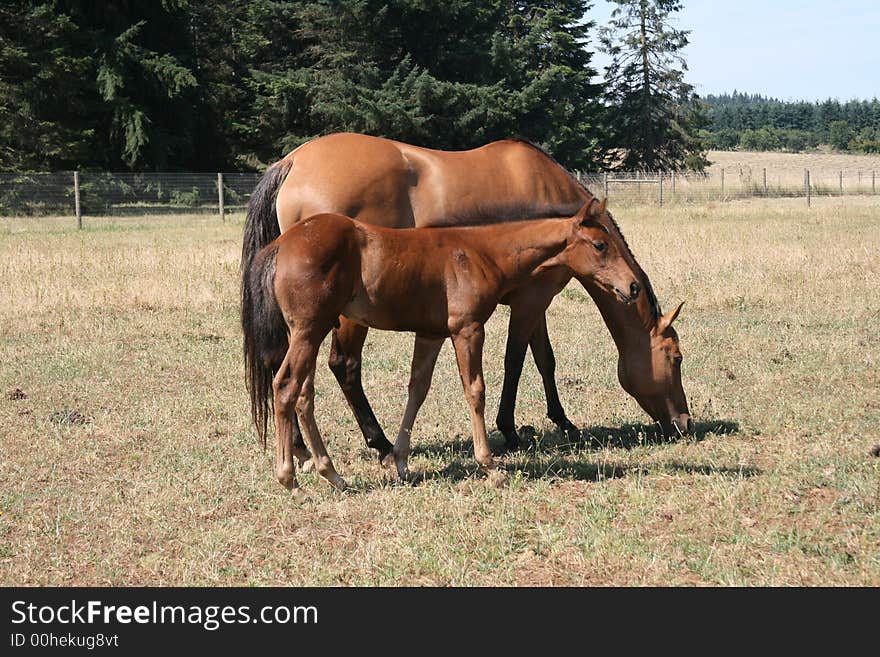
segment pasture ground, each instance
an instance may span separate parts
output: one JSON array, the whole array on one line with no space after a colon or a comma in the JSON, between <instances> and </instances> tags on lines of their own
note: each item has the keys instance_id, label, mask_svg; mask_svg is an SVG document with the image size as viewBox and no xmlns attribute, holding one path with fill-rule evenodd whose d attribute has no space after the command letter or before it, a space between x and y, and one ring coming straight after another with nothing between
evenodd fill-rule
<instances>
[{"instance_id":1,"label":"pasture ground","mask_svg":"<svg viewBox=\"0 0 880 657\"><path fill-rule=\"evenodd\" d=\"M589 297L574 284L556 298L549 315L563 403L585 439L570 445L544 417L543 393L534 365L527 364L519 396L517 421L540 440L536 450L503 459L510 483L502 490L488 487L472 461L468 416L448 343L440 357L434 385L415 427L412 468L423 481L402 487L368 455L346 404L326 366L318 370L316 412L332 458L355 490L338 495L312 473L299 476L311 499L296 506L274 479L273 451L260 449L250 424L242 374L237 284L242 217L223 224L207 216L86 220L86 231L76 232L72 219L0 219L0 585L880 585L880 459L870 453L880 442L880 375L877 326L880 319L880 204L867 198L818 199L809 211L800 200L625 208L615 214L666 310L683 298L687 302L677 323L685 356L684 382L698 430L692 437L664 441L616 382L614 346ZM392 439L404 406L412 341L409 335L371 332L365 358L364 383L383 427ZM501 307L486 329L487 418L492 425L500 391L507 311Z\"/></svg>"}]
</instances>

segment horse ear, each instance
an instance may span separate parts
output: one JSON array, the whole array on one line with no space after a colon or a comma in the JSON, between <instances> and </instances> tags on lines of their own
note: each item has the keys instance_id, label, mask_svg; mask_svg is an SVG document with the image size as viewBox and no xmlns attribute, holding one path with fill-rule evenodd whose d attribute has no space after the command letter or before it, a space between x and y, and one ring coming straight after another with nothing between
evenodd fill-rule
<instances>
[{"instance_id":1,"label":"horse ear","mask_svg":"<svg viewBox=\"0 0 880 657\"><path fill-rule=\"evenodd\" d=\"M595 203L591 203L589 207L589 215L593 217L597 217L601 216L606 213L607 201L607 197Z\"/></svg>"},{"instance_id":2,"label":"horse ear","mask_svg":"<svg viewBox=\"0 0 880 657\"><path fill-rule=\"evenodd\" d=\"M685 302L681 302L671 311L663 315L658 321L658 328L660 333L670 326L678 316Z\"/></svg>"}]
</instances>

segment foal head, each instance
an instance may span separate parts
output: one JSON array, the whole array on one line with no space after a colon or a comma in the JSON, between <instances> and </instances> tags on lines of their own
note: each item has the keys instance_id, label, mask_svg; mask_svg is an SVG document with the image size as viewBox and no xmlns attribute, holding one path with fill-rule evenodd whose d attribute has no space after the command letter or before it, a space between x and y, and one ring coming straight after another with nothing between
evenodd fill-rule
<instances>
[{"instance_id":1,"label":"foal head","mask_svg":"<svg viewBox=\"0 0 880 657\"><path fill-rule=\"evenodd\" d=\"M564 253L566 262L580 282L586 287L591 284L617 296L625 305L635 300L641 289L637 273L625 256L622 244L598 219L604 215L606 210L606 200L599 201L593 198L572 219L572 233Z\"/></svg>"}]
</instances>

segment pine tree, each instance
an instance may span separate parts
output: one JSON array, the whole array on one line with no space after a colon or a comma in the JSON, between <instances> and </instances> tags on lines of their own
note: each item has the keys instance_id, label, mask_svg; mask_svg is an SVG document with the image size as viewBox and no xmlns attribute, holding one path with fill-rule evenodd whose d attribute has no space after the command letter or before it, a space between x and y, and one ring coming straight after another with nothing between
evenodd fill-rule
<instances>
[{"instance_id":1,"label":"pine tree","mask_svg":"<svg viewBox=\"0 0 880 657\"><path fill-rule=\"evenodd\" d=\"M681 51L687 44L688 32L672 28L669 17L682 8L681 0L612 0L617 4L608 27L601 29L602 49L612 57L606 72L607 123L609 135L609 164L614 168L626 170L675 170L683 167L701 170L707 165L704 153L706 147L696 131L707 122L706 109L684 78L687 67Z\"/></svg>"}]
</instances>

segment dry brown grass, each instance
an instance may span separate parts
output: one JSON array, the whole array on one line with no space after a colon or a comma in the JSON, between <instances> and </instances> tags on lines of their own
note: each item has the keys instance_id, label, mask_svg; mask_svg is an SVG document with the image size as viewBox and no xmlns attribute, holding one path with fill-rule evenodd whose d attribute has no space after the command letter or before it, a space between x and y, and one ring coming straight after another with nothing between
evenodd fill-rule
<instances>
[{"instance_id":1,"label":"dry brown grass","mask_svg":"<svg viewBox=\"0 0 880 657\"><path fill-rule=\"evenodd\" d=\"M258 448L247 414L237 319L237 273L241 224L199 216L87 221L88 230L78 234L65 219L0 220L0 394L3 452L0 461L0 584L554 585L607 584L879 585L880 574L880 460L869 453L880 441L880 385L876 326L880 312L880 207L868 199L819 200L808 212L801 201L747 202L667 208L631 208L615 214L665 306L686 299L679 326L685 358L684 382L699 430L695 438L661 441L616 382L613 344L587 295L571 285L551 307L550 322L563 401L573 421L597 440L568 446L544 417L542 391L534 366L526 367L517 416L543 439L537 452L504 459L511 481L502 491L485 486L472 461L466 408L448 345L440 356L435 383L415 428L412 468L425 476L418 486L400 486L369 457L344 401L326 367L318 371L317 417L338 468L356 490L340 496L310 473L301 478L312 499L297 507L274 480L271 453ZM371 331L366 354L365 385L385 430L392 435L404 405L411 337ZM489 418L497 409L507 312L502 307L489 324L486 357Z\"/></svg>"}]
</instances>

